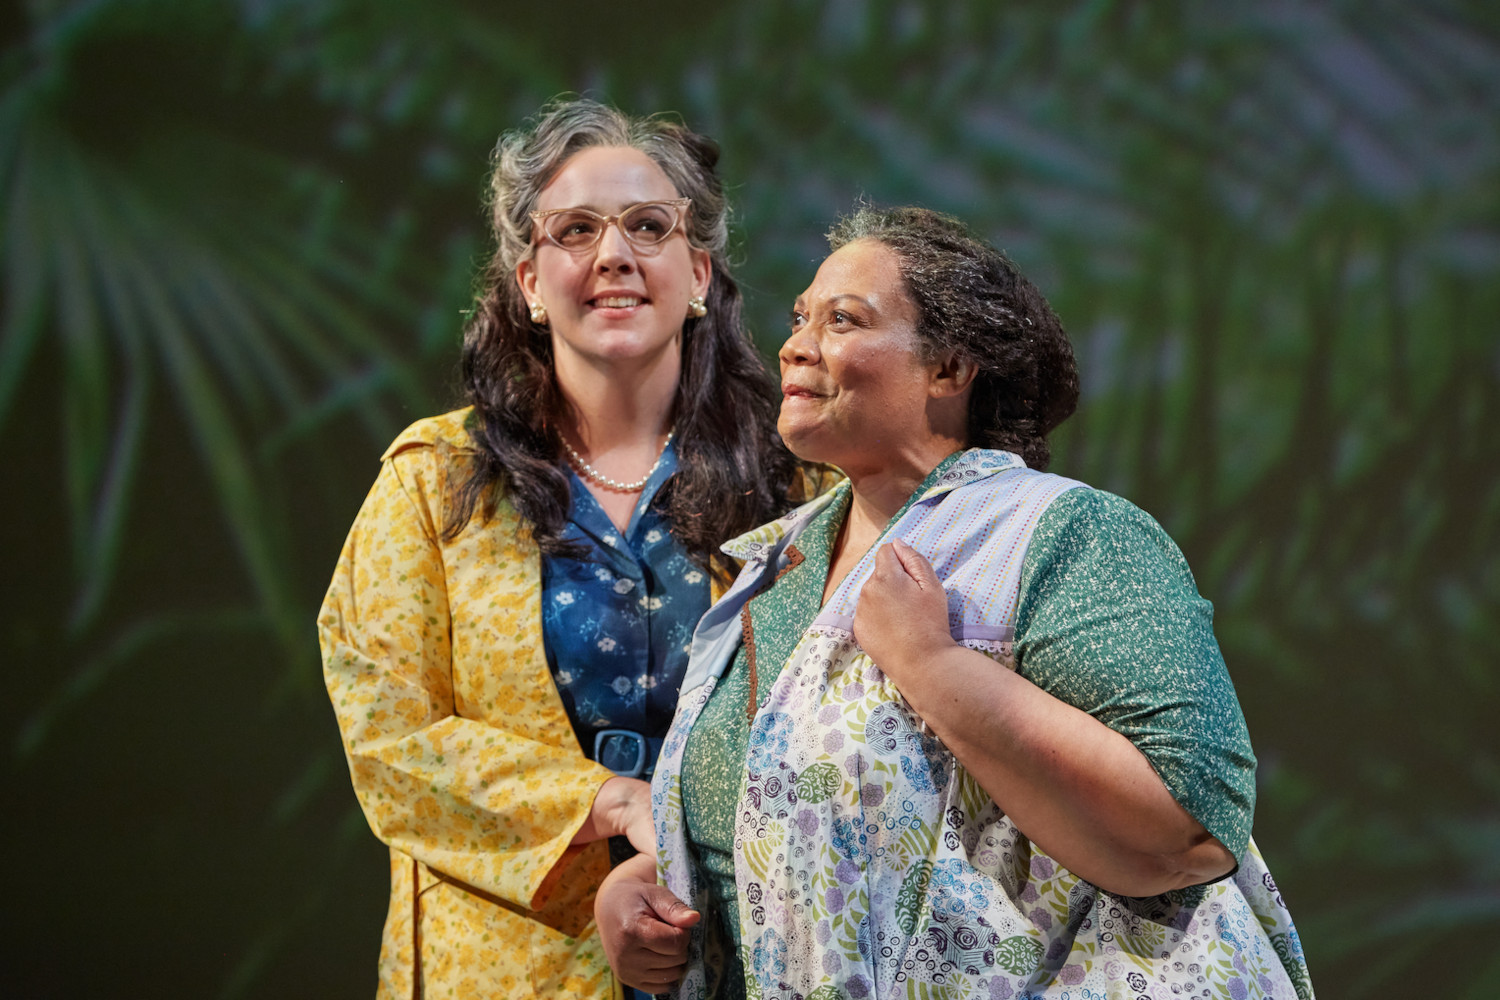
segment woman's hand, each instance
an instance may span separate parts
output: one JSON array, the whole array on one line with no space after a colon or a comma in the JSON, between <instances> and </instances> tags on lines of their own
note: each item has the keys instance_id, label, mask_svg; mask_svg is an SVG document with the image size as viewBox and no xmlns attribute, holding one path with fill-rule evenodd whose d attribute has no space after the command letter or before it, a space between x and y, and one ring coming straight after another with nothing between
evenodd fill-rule
<instances>
[{"instance_id":1,"label":"woman's hand","mask_svg":"<svg viewBox=\"0 0 1500 1000\"><path fill-rule=\"evenodd\" d=\"M655 836L650 797L650 784L639 779L616 776L604 781L595 797L590 814L572 838L572 844L582 844L618 835L625 835L638 852L655 857Z\"/></svg>"},{"instance_id":2,"label":"woman's hand","mask_svg":"<svg viewBox=\"0 0 1500 1000\"><path fill-rule=\"evenodd\" d=\"M655 882L654 852L639 854L616 867L604 880L595 899L595 918L607 959L619 979L627 985L653 993L662 993L680 981L684 971L691 928L702 916Z\"/></svg>"},{"instance_id":3,"label":"woman's hand","mask_svg":"<svg viewBox=\"0 0 1500 1000\"><path fill-rule=\"evenodd\" d=\"M1053 858L1084 879L1118 895L1147 896L1221 877L1234 868L1234 856L1174 799L1145 757L1126 737L979 653L955 643L948 628L946 595L928 561L904 542L894 541L877 551L874 571L862 589L854 621L855 638L921 718L1020 829Z\"/></svg>"},{"instance_id":4,"label":"woman's hand","mask_svg":"<svg viewBox=\"0 0 1500 1000\"><path fill-rule=\"evenodd\" d=\"M930 564L922 555L903 541L893 540L877 549L873 571L861 588L853 624L854 636L866 653L899 688L910 671L946 647L955 645L948 626L946 594Z\"/></svg>"}]
</instances>

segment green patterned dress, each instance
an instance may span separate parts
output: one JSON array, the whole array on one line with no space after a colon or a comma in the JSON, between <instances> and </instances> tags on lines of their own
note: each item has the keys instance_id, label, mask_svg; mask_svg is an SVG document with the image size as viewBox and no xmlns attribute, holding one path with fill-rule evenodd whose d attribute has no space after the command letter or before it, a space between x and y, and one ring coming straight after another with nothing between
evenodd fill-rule
<instances>
[{"instance_id":1,"label":"green patterned dress","mask_svg":"<svg viewBox=\"0 0 1500 1000\"><path fill-rule=\"evenodd\" d=\"M1176 547L1151 518L1118 497L1028 470L1007 453L970 451L940 464L886 529L928 555L950 595L950 625L956 638L1125 734L1151 762L1171 792L1241 863L1234 878L1148 900L1116 898L1075 877L1026 840L926 728L853 641L848 628L868 557L820 608L831 545L849 505L847 485L729 546L748 562L740 581L704 621L656 786L661 862L666 885L708 911L681 995L734 997L744 983L752 995L797 997L938 996L1310 997L1311 991L1295 930L1249 837L1255 765L1238 704L1212 634L1210 613ZM757 709L749 721L753 673Z\"/></svg>"}]
</instances>

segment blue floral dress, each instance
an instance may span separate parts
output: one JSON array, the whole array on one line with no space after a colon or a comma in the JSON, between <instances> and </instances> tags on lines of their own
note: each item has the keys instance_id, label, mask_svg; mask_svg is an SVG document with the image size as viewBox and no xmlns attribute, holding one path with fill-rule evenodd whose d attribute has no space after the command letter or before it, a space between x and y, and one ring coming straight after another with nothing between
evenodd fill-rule
<instances>
[{"instance_id":1,"label":"blue floral dress","mask_svg":"<svg viewBox=\"0 0 1500 1000\"><path fill-rule=\"evenodd\" d=\"M693 563L668 530L667 519L650 504L676 468L675 449L669 444L655 473L646 484L624 533L617 529L579 477L569 469L572 499L564 538L583 548L582 557L546 556L542 557L544 646L550 670L585 755L620 773L649 777L671 719L687 663L692 631L711 600L708 573Z\"/></svg>"}]
</instances>

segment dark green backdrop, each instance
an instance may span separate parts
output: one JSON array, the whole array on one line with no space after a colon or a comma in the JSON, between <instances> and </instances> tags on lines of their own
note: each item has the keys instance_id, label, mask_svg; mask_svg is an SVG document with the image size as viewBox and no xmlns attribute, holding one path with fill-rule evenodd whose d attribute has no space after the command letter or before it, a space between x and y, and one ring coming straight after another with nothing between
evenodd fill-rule
<instances>
[{"instance_id":1,"label":"dark green backdrop","mask_svg":"<svg viewBox=\"0 0 1500 1000\"><path fill-rule=\"evenodd\" d=\"M722 142L752 326L769 351L822 252L820 232L857 197L928 204L969 218L1039 281L1074 336L1086 383L1080 413L1059 432L1054 469L1119 492L1153 512L1182 544L1209 599L1261 760L1257 837L1295 914L1323 997L1494 997L1500 984L1500 749L1495 733L1500 629L1500 8L1483 2L941 3L879 0L730 4L651 0L632 5L324 0L35 0L5 7L0 65L0 413L5 873L2 989L7 997L369 997L386 890L383 853L357 811L319 674L312 620L340 544L387 441L407 420L447 407L472 273L485 248L479 191L493 138L558 91L584 91L637 112L671 108Z\"/></svg>"}]
</instances>

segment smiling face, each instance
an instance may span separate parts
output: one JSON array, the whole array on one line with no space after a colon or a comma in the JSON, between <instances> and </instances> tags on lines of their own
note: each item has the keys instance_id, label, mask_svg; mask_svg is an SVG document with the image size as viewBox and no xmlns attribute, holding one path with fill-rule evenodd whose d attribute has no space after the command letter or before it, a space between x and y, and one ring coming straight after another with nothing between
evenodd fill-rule
<instances>
[{"instance_id":1,"label":"smiling face","mask_svg":"<svg viewBox=\"0 0 1500 1000\"><path fill-rule=\"evenodd\" d=\"M516 278L528 305L544 305L556 363L561 376L575 364L673 361L680 357L680 336L691 296L705 296L712 271L708 252L691 247L682 226L661 244L643 248L626 240L617 225L610 224L595 247L575 254L551 242L537 229L533 255L516 266ZM539 195L536 209L584 208L608 217L639 203L676 199L680 195L668 177L646 154L629 147L594 147L578 152L568 159Z\"/></svg>"},{"instance_id":2,"label":"smiling face","mask_svg":"<svg viewBox=\"0 0 1500 1000\"><path fill-rule=\"evenodd\" d=\"M932 432L927 405L940 385L940 364L923 362L916 332L917 308L907 294L895 254L881 242L862 239L842 247L823 261L811 285L795 302L791 334L778 353L784 395L777 427L788 447L803 460L832 463L852 476L885 468L897 457L924 443Z\"/></svg>"}]
</instances>

